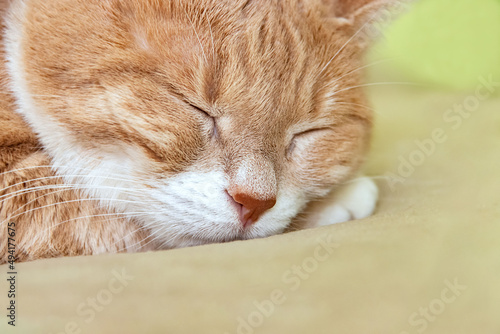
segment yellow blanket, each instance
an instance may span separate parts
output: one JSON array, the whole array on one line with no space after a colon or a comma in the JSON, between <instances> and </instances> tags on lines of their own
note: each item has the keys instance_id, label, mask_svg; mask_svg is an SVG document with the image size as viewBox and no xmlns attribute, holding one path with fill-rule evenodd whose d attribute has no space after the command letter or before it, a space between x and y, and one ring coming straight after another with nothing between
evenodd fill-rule
<instances>
[{"instance_id":1,"label":"yellow blanket","mask_svg":"<svg viewBox=\"0 0 500 334\"><path fill-rule=\"evenodd\" d=\"M378 87L370 91L378 115L372 153L366 168L369 175L376 177L381 188L381 200L377 214L369 219L319 229L296 232L264 239L145 254L116 255L48 260L18 265L16 328L9 326L5 315L0 322L0 333L218 333L299 333L430 333L500 333L500 177L500 100L488 96L500 88L486 77L478 81L478 90L470 95L447 94L407 87ZM5 265L1 268L0 299L2 314L6 314L8 285Z\"/></svg>"}]
</instances>

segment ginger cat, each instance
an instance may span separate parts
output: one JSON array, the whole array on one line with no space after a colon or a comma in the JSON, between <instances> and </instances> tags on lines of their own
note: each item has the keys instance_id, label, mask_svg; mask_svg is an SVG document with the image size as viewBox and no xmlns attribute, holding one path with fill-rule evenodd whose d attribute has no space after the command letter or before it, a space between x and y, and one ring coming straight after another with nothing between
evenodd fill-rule
<instances>
[{"instance_id":1,"label":"ginger cat","mask_svg":"<svg viewBox=\"0 0 500 334\"><path fill-rule=\"evenodd\" d=\"M0 53L0 264L8 261L8 235L14 235L18 262L51 257L154 250L264 237L285 231L300 214L306 226L319 226L372 215L377 199L377 188L369 178L354 179L369 146L372 115L362 91L362 56L366 46L359 33L377 12L398 2L391 0L14 0L0 1L2 37Z\"/></svg>"}]
</instances>

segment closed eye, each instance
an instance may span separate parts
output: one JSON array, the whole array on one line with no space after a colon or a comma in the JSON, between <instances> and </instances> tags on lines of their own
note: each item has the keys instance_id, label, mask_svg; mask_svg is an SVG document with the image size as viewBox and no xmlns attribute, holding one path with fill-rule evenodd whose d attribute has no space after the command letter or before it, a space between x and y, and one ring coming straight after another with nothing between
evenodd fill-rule
<instances>
[{"instance_id":1,"label":"closed eye","mask_svg":"<svg viewBox=\"0 0 500 334\"><path fill-rule=\"evenodd\" d=\"M305 136L313 134L317 134L321 132L325 132L328 131L328 132L332 131L332 128L328 127L323 127L321 128L317 128L311 129L301 132L298 133L294 135L294 138Z\"/></svg>"},{"instance_id":2,"label":"closed eye","mask_svg":"<svg viewBox=\"0 0 500 334\"><path fill-rule=\"evenodd\" d=\"M287 155L290 155L296 148L299 141L308 141L306 140L312 141L318 136L332 131L333 129L329 127L322 127L320 128L315 128L300 132L296 133L293 137L287 149Z\"/></svg>"},{"instance_id":3,"label":"closed eye","mask_svg":"<svg viewBox=\"0 0 500 334\"><path fill-rule=\"evenodd\" d=\"M201 108L193 104L188 101L185 102L193 109L204 115L206 117L212 122L212 130L211 134L213 138L218 138L219 135L217 127L217 123L215 117L214 117L207 112Z\"/></svg>"},{"instance_id":4,"label":"closed eye","mask_svg":"<svg viewBox=\"0 0 500 334\"><path fill-rule=\"evenodd\" d=\"M207 112L201 108L187 101L185 102L193 109L203 114L208 117L213 118L213 116L212 116Z\"/></svg>"}]
</instances>

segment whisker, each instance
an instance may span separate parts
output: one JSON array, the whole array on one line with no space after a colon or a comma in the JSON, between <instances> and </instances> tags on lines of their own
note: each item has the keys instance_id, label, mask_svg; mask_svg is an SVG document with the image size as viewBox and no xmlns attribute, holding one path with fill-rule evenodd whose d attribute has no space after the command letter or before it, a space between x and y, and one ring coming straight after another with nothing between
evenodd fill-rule
<instances>
[{"instance_id":1,"label":"whisker","mask_svg":"<svg viewBox=\"0 0 500 334\"><path fill-rule=\"evenodd\" d=\"M34 94L30 94L30 96L35 97L41 97L58 98L63 98L68 96L56 95L46 95Z\"/></svg>"},{"instance_id":2,"label":"whisker","mask_svg":"<svg viewBox=\"0 0 500 334\"><path fill-rule=\"evenodd\" d=\"M18 212L29 205L29 204L33 203L38 200L47 196L52 195L58 193L68 191L73 189L63 189L65 190L60 190L52 192L49 193L41 196L39 196L23 205L13 212L11 213L14 214Z\"/></svg>"},{"instance_id":3,"label":"whisker","mask_svg":"<svg viewBox=\"0 0 500 334\"><path fill-rule=\"evenodd\" d=\"M133 203L137 205L138 201L127 200L117 199L101 198L97 198L95 199L82 199L66 201L55 203L52 204L39 207L23 212L14 216L10 217L2 222L1 221L0 226L9 221L20 216L47 208L65 204L74 203L88 202L92 201L96 202L103 201L109 201L127 203ZM146 204L148 203L143 203Z\"/></svg>"},{"instance_id":4,"label":"whisker","mask_svg":"<svg viewBox=\"0 0 500 334\"><path fill-rule=\"evenodd\" d=\"M183 6L184 11L186 15L186 16L191 24L191 25L196 36L200 45L201 50L203 54L205 61L206 64L208 64L208 59L206 56L203 46L201 42L201 40L193 22L187 12L186 8L184 7Z\"/></svg>"},{"instance_id":5,"label":"whisker","mask_svg":"<svg viewBox=\"0 0 500 334\"><path fill-rule=\"evenodd\" d=\"M58 168L70 168L74 169L76 167L72 166L52 165L45 165L43 166L35 166L22 168L11 170L1 173L0 172L0 177L10 174L28 170L38 169L45 168L49 169L54 170ZM123 174L119 174L109 169L105 172L112 174L110 175L124 176L124 177L129 175ZM78 167L77 169L79 170L86 171L95 171L95 169L82 167ZM134 177L135 179L140 180L147 180L146 178L136 177ZM126 180L125 177L124 180Z\"/></svg>"},{"instance_id":6,"label":"whisker","mask_svg":"<svg viewBox=\"0 0 500 334\"><path fill-rule=\"evenodd\" d=\"M52 226L39 232L38 231L38 235L44 234L50 232L50 230L70 221L73 220L88 218L103 216L106 216L106 214L102 214L104 215L98 215L82 217L79 217L62 222L54 226ZM108 222L116 220L130 218L128 217L117 217L113 219L102 219L97 222L101 223ZM31 243L27 248L33 247L37 241L36 239L33 239ZM110 216L113 215L120 215L116 213L114 214L109 214ZM88 224L87 226L87 234L88 232ZM121 214L124 215L128 215L126 214ZM132 218L134 217L133 215Z\"/></svg>"},{"instance_id":7,"label":"whisker","mask_svg":"<svg viewBox=\"0 0 500 334\"><path fill-rule=\"evenodd\" d=\"M158 240L161 238L165 238L166 235L170 233L170 237L166 240L162 241L161 242L162 247L171 247L172 243L177 241L182 238L186 236L184 235L178 231L174 231L174 232L165 229L163 230L165 230L163 234L160 234L149 242L152 242ZM159 231L162 232L164 231Z\"/></svg>"},{"instance_id":8,"label":"whisker","mask_svg":"<svg viewBox=\"0 0 500 334\"><path fill-rule=\"evenodd\" d=\"M404 85L422 87L422 85L414 82L380 82L376 83L371 83L353 86L336 91L331 97L335 96L340 93L354 89L366 87L376 86L391 85Z\"/></svg>"},{"instance_id":9,"label":"whisker","mask_svg":"<svg viewBox=\"0 0 500 334\"><path fill-rule=\"evenodd\" d=\"M57 227L64 224L75 221L86 219L102 217L102 218L109 217L118 216L120 217L115 217L114 221L115 220L126 218L142 216L143 215L148 215L148 213L142 212L130 212L126 213L113 213L105 214L91 215L78 217L70 219L67 220L56 224L45 230L48 231Z\"/></svg>"},{"instance_id":10,"label":"whisker","mask_svg":"<svg viewBox=\"0 0 500 334\"><path fill-rule=\"evenodd\" d=\"M38 181L44 181L57 179L61 179L63 177L57 176L49 176L51 177L46 177L27 180L9 186L2 189L0 189L0 192L3 192L12 188L26 184ZM85 175L68 175L65 177L90 177L95 179L102 178L107 180L120 181L124 181L133 183L143 185L142 183L135 181L127 179L122 179L110 177L102 175L93 176ZM0 196L0 199L5 198L3 197L8 196L11 194L8 194ZM72 184L63 184L66 186L72 186ZM115 187L110 187L113 188Z\"/></svg>"},{"instance_id":11,"label":"whisker","mask_svg":"<svg viewBox=\"0 0 500 334\"><path fill-rule=\"evenodd\" d=\"M340 101L341 102L335 102L335 105L350 105L354 106L361 107L365 108L376 113L379 113L376 110L369 106L362 104L348 102L344 102Z\"/></svg>"},{"instance_id":12,"label":"whisker","mask_svg":"<svg viewBox=\"0 0 500 334\"><path fill-rule=\"evenodd\" d=\"M148 225L144 225L130 232L129 233L112 244L112 246L116 246L118 243L123 241L127 238L140 231L143 230L147 229L149 227ZM149 234L148 236L142 239L139 243L139 244L141 243L149 237ZM128 247L132 247L136 245L137 244L133 244ZM144 245L140 247L144 247L146 245Z\"/></svg>"},{"instance_id":13,"label":"whisker","mask_svg":"<svg viewBox=\"0 0 500 334\"><path fill-rule=\"evenodd\" d=\"M373 15L362 27L358 29L354 35L345 43L329 61L323 68L320 72L318 76L321 76L324 72L337 57L357 36L360 33L370 24L372 23L372 21L376 16L377 15Z\"/></svg>"},{"instance_id":14,"label":"whisker","mask_svg":"<svg viewBox=\"0 0 500 334\"><path fill-rule=\"evenodd\" d=\"M139 247L143 248L157 240L161 237L162 237L161 230L159 231L152 231L152 234L147 236L139 241L129 246L131 248L135 246L140 245L142 246ZM152 238L148 243L141 245L145 240L146 240L151 237L155 235L153 234L159 234L154 238ZM152 225L153 224L148 224L144 226L146 228ZM163 229L165 228L164 226Z\"/></svg>"},{"instance_id":15,"label":"whisker","mask_svg":"<svg viewBox=\"0 0 500 334\"><path fill-rule=\"evenodd\" d=\"M0 197L0 200L7 201L13 198L24 195L25 194L33 193L39 191L49 190L56 189L78 189L74 187L69 185L48 185L46 186L41 186L26 188L19 190L15 192L9 193Z\"/></svg>"},{"instance_id":16,"label":"whisker","mask_svg":"<svg viewBox=\"0 0 500 334\"><path fill-rule=\"evenodd\" d=\"M18 209L11 213L12 214L14 214L18 212L29 205L30 204L35 202L41 199L42 198L67 191L74 190L76 190L72 188L67 188L69 189L58 190L50 192L47 194L46 194L39 196L20 207ZM133 195L134 194L130 191L129 190L129 195ZM76 188L79 189L84 189L82 188ZM91 188L94 189L94 188L95 187Z\"/></svg>"},{"instance_id":17,"label":"whisker","mask_svg":"<svg viewBox=\"0 0 500 334\"><path fill-rule=\"evenodd\" d=\"M395 59L395 57L390 57L392 58L387 58L382 60L376 61L372 63L362 66L350 71L343 75L337 78L333 81L333 84L337 83L344 78L350 75L360 71L364 69L378 65L382 63L387 62L391 60Z\"/></svg>"},{"instance_id":18,"label":"whisker","mask_svg":"<svg viewBox=\"0 0 500 334\"><path fill-rule=\"evenodd\" d=\"M46 165L48 166L38 166L28 167L11 170L4 172L0 173L0 177L3 176L13 173L21 172L22 171L30 170L42 168L52 169L54 167L50 165Z\"/></svg>"},{"instance_id":19,"label":"whisker","mask_svg":"<svg viewBox=\"0 0 500 334\"><path fill-rule=\"evenodd\" d=\"M209 25L209 30L211 38L212 44L212 59L214 60L216 59L215 42L212 27L212 23L208 16L206 9L204 13L205 14L205 18L206 18Z\"/></svg>"},{"instance_id":20,"label":"whisker","mask_svg":"<svg viewBox=\"0 0 500 334\"><path fill-rule=\"evenodd\" d=\"M135 193L143 193L143 190L127 188L123 188L111 186L99 186L83 184L76 184L74 185L51 185L35 187L27 188L11 193L5 194L7 195L0 196L0 200L6 201L16 197L35 192L39 191L57 189L77 190L86 189L104 189L119 190L124 192Z\"/></svg>"},{"instance_id":21,"label":"whisker","mask_svg":"<svg viewBox=\"0 0 500 334\"><path fill-rule=\"evenodd\" d=\"M363 104L360 104L348 102L344 102L340 101L341 102L335 102L334 106L337 105L343 105L350 106L361 107L366 109L372 112L378 116L378 117L387 118L387 115L383 114L371 107Z\"/></svg>"}]
</instances>

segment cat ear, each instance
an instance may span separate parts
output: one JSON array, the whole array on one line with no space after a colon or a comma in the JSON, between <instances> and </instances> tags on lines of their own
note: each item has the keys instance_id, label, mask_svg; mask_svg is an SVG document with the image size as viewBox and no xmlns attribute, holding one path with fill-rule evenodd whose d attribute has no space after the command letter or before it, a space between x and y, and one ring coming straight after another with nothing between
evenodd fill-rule
<instances>
[{"instance_id":1,"label":"cat ear","mask_svg":"<svg viewBox=\"0 0 500 334\"><path fill-rule=\"evenodd\" d=\"M359 29L366 26L380 22L387 22L391 20L394 15L402 12L412 0L322 0L328 2L330 7L339 26L350 26Z\"/></svg>"}]
</instances>

